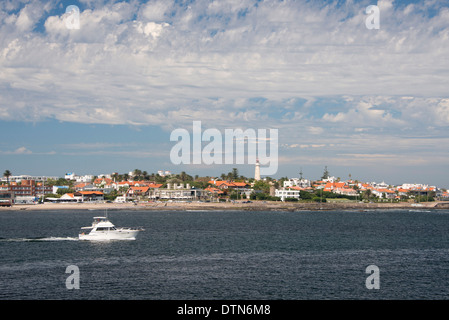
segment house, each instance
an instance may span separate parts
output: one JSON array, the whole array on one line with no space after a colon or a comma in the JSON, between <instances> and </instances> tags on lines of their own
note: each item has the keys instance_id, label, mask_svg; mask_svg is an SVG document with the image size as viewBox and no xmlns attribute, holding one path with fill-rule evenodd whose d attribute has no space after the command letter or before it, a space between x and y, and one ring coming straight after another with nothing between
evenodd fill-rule
<instances>
[{"instance_id":1,"label":"house","mask_svg":"<svg viewBox=\"0 0 449 320\"><path fill-rule=\"evenodd\" d=\"M345 187L345 183L343 182L327 182L324 187L323 191L328 192L333 192L337 193L335 191L342 189Z\"/></svg>"},{"instance_id":2,"label":"house","mask_svg":"<svg viewBox=\"0 0 449 320\"><path fill-rule=\"evenodd\" d=\"M76 198L74 193L66 193L60 197L58 202L81 202L81 198L80 196L76 196Z\"/></svg>"},{"instance_id":3,"label":"house","mask_svg":"<svg viewBox=\"0 0 449 320\"><path fill-rule=\"evenodd\" d=\"M352 188L351 188L344 182L328 182L324 187L323 191L325 191L343 195L352 196L357 196L358 194L356 190Z\"/></svg>"},{"instance_id":4,"label":"house","mask_svg":"<svg viewBox=\"0 0 449 320\"><path fill-rule=\"evenodd\" d=\"M184 189L174 188L158 188L150 192L149 198L157 200L160 199L164 199L187 200L195 200L200 199L206 197L208 192L204 190L200 189L188 189L182 188Z\"/></svg>"},{"instance_id":5,"label":"house","mask_svg":"<svg viewBox=\"0 0 449 320\"><path fill-rule=\"evenodd\" d=\"M214 185L214 187L224 190L225 189L244 189L248 187L249 186L247 183L243 182L239 182L215 180L212 180L207 183Z\"/></svg>"},{"instance_id":6,"label":"house","mask_svg":"<svg viewBox=\"0 0 449 320\"><path fill-rule=\"evenodd\" d=\"M400 186L398 189L397 187L398 196L409 196L410 194L410 190L401 188Z\"/></svg>"},{"instance_id":7,"label":"house","mask_svg":"<svg viewBox=\"0 0 449 320\"><path fill-rule=\"evenodd\" d=\"M81 182L83 183L79 183L74 186L74 190L77 191L83 191L85 187L89 186L90 184L86 182ZM94 187L93 185L90 186Z\"/></svg>"},{"instance_id":8,"label":"house","mask_svg":"<svg viewBox=\"0 0 449 320\"><path fill-rule=\"evenodd\" d=\"M380 198L393 199L396 197L396 192L389 189L383 188L375 188L371 190L372 194Z\"/></svg>"},{"instance_id":9,"label":"house","mask_svg":"<svg viewBox=\"0 0 449 320\"><path fill-rule=\"evenodd\" d=\"M113 183L113 180L109 178L101 177L103 178L98 178L94 180L93 184L98 186L99 187L104 187L105 185L109 185Z\"/></svg>"},{"instance_id":10,"label":"house","mask_svg":"<svg viewBox=\"0 0 449 320\"><path fill-rule=\"evenodd\" d=\"M275 196L280 198L282 200L280 201L285 201L286 198L294 198L299 200L300 198L300 190L296 190L291 188L286 189L284 188L280 189L276 189L275 192Z\"/></svg>"},{"instance_id":11,"label":"house","mask_svg":"<svg viewBox=\"0 0 449 320\"><path fill-rule=\"evenodd\" d=\"M79 198L81 201L82 202L87 202L104 201L104 193L100 191L79 191L74 193L74 196Z\"/></svg>"},{"instance_id":12,"label":"house","mask_svg":"<svg viewBox=\"0 0 449 320\"><path fill-rule=\"evenodd\" d=\"M126 193L127 197L144 197L149 196L149 193L150 187L146 186L147 187L141 187L131 186Z\"/></svg>"},{"instance_id":13,"label":"house","mask_svg":"<svg viewBox=\"0 0 449 320\"><path fill-rule=\"evenodd\" d=\"M127 197L125 196L118 196L114 201L114 202L119 203L126 203L127 201Z\"/></svg>"},{"instance_id":14,"label":"house","mask_svg":"<svg viewBox=\"0 0 449 320\"><path fill-rule=\"evenodd\" d=\"M438 194L439 200L444 201L449 201L449 192L442 192Z\"/></svg>"},{"instance_id":15,"label":"house","mask_svg":"<svg viewBox=\"0 0 449 320\"><path fill-rule=\"evenodd\" d=\"M211 193L216 195L220 195L224 194L224 191L220 190L222 189L215 188L211 186L208 187L204 190L207 191Z\"/></svg>"},{"instance_id":16,"label":"house","mask_svg":"<svg viewBox=\"0 0 449 320\"><path fill-rule=\"evenodd\" d=\"M335 192L342 195L353 196L358 196L358 193L355 189L347 187L345 187Z\"/></svg>"}]
</instances>

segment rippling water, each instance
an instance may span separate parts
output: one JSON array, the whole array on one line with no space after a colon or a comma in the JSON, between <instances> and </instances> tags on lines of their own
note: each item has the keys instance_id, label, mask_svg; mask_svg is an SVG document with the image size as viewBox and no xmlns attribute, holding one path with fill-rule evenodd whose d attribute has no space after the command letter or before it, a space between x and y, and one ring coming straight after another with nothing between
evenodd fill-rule
<instances>
[{"instance_id":1,"label":"rippling water","mask_svg":"<svg viewBox=\"0 0 449 320\"><path fill-rule=\"evenodd\" d=\"M312 299L447 299L449 295L449 211L392 210L388 211L250 212L209 211L203 212L109 211L108 216L116 226L142 226L146 229L133 241L90 242L76 240L80 226L90 225L93 216L104 215L103 211L0 211L0 299L243 299L276 299L289 300ZM380 290L368 290L364 284L368 275L365 267L375 264L380 269ZM80 273L80 289L66 289L66 280L69 274L65 272L68 265L77 265Z\"/></svg>"}]
</instances>

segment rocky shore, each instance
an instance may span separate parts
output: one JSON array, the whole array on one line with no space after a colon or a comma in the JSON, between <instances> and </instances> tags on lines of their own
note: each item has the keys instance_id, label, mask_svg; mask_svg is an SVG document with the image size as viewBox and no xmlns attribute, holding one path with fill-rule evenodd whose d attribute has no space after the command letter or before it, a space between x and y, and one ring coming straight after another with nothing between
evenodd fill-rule
<instances>
[{"instance_id":1,"label":"rocky shore","mask_svg":"<svg viewBox=\"0 0 449 320\"><path fill-rule=\"evenodd\" d=\"M0 211L37 210L116 210L178 210L182 211L215 210L236 210L259 211L292 211L315 210L358 210L381 209L449 209L449 202L409 203L358 203L352 202L330 203L294 203L262 201L255 201L248 203L237 201L235 202L218 203L206 202L151 202L134 204L132 203L50 203L31 205L15 205L11 207L0 207Z\"/></svg>"}]
</instances>

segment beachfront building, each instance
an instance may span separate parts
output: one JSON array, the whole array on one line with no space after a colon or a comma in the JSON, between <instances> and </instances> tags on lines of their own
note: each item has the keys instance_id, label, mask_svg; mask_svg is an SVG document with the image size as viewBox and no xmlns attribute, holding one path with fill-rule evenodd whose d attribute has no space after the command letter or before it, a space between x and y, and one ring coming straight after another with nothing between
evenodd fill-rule
<instances>
[{"instance_id":1,"label":"beachfront building","mask_svg":"<svg viewBox=\"0 0 449 320\"><path fill-rule=\"evenodd\" d=\"M20 183L12 182L9 187L11 192L13 192L15 196L35 196L35 181L33 180L24 180Z\"/></svg>"},{"instance_id":2,"label":"beachfront building","mask_svg":"<svg viewBox=\"0 0 449 320\"><path fill-rule=\"evenodd\" d=\"M166 188L150 188L149 195L149 199L158 200L196 200L205 199L208 195L210 193L202 189L191 188L189 184L183 185L184 184L179 184L173 183L175 184L168 183Z\"/></svg>"},{"instance_id":3,"label":"beachfront building","mask_svg":"<svg viewBox=\"0 0 449 320\"><path fill-rule=\"evenodd\" d=\"M149 195L150 187L147 186L143 187L138 187L132 186L127 190L126 197L130 198L143 197L148 197Z\"/></svg>"},{"instance_id":4,"label":"beachfront building","mask_svg":"<svg viewBox=\"0 0 449 320\"><path fill-rule=\"evenodd\" d=\"M104 193L100 191L79 191L74 193L74 197L78 197L76 198L79 199L79 202L95 202L104 201Z\"/></svg>"},{"instance_id":5,"label":"beachfront building","mask_svg":"<svg viewBox=\"0 0 449 320\"><path fill-rule=\"evenodd\" d=\"M294 198L299 200L300 198L300 190L298 190L287 188L283 188L281 189L276 189L275 192L275 196L280 198L282 200L280 201L285 201L286 198Z\"/></svg>"},{"instance_id":6,"label":"beachfront building","mask_svg":"<svg viewBox=\"0 0 449 320\"><path fill-rule=\"evenodd\" d=\"M9 207L13 205L14 201L14 194L10 191L2 191L4 190L0 191L0 206L7 206Z\"/></svg>"},{"instance_id":7,"label":"beachfront building","mask_svg":"<svg viewBox=\"0 0 449 320\"><path fill-rule=\"evenodd\" d=\"M211 187L214 188L219 189L225 192L222 193L228 193L228 194L234 191L241 195L245 194L248 199L250 196L252 192L253 194L254 190L255 189L250 188L249 184L245 182L226 181L220 180L210 180L208 183L214 186Z\"/></svg>"},{"instance_id":8,"label":"beachfront building","mask_svg":"<svg viewBox=\"0 0 449 320\"><path fill-rule=\"evenodd\" d=\"M9 185L5 184L0 185L0 191L10 192L19 197L27 197L29 198L18 198L21 199L31 199L30 197L41 197L41 196L53 193L52 187L44 184L46 183L40 182L37 183L33 180L24 180L21 183L13 182L12 181Z\"/></svg>"},{"instance_id":9,"label":"beachfront building","mask_svg":"<svg viewBox=\"0 0 449 320\"><path fill-rule=\"evenodd\" d=\"M372 194L376 196L380 199L395 199L396 197L396 192L389 189L383 188L373 188L371 191Z\"/></svg>"}]
</instances>

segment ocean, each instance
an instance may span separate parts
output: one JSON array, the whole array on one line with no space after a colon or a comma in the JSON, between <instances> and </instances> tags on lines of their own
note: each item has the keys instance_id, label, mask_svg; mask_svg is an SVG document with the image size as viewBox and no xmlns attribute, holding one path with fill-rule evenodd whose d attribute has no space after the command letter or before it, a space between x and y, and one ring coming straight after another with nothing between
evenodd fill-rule
<instances>
[{"instance_id":1,"label":"ocean","mask_svg":"<svg viewBox=\"0 0 449 320\"><path fill-rule=\"evenodd\" d=\"M108 210L108 216L115 225L128 227L141 226L145 228L134 241L116 241L100 242L78 241L79 227L90 225L94 216L104 216L104 211L80 210L49 211L35 210L0 211L0 299L5 300L275 300L370 300L411 299L440 300L449 298L449 210L393 210L299 211L295 212L271 211L192 211ZM369 266L375 266L378 272L372 272ZM79 287L73 287L76 275Z\"/></svg>"}]
</instances>

